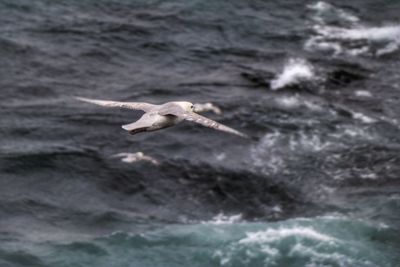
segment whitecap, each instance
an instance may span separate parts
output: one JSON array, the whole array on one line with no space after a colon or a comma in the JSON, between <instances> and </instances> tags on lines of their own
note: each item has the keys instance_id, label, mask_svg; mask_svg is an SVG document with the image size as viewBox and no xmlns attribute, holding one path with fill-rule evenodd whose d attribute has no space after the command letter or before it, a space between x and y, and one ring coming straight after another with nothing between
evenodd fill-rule
<instances>
[{"instance_id":1,"label":"whitecap","mask_svg":"<svg viewBox=\"0 0 400 267\"><path fill-rule=\"evenodd\" d=\"M304 48L309 51L320 51L324 52L329 51L334 55L345 54L353 56L368 55L382 56L400 50L400 25L396 24L379 26L367 25L361 22L360 19L352 14L325 2L318 2L307 7L315 12L311 18L313 22L311 27L314 33L304 44ZM332 16L336 17L336 22L329 21Z\"/></svg>"},{"instance_id":2,"label":"whitecap","mask_svg":"<svg viewBox=\"0 0 400 267\"><path fill-rule=\"evenodd\" d=\"M312 38L306 42L305 47L307 50L318 49L322 51L328 50L325 48L332 48L335 54L344 52L350 55L355 56L371 53L374 53L379 56L395 52L399 49L400 43L400 25L392 26L375 27L357 26L352 28L348 28L319 25L312 27L318 36ZM363 46L354 48L345 41L365 41Z\"/></svg>"},{"instance_id":3,"label":"whitecap","mask_svg":"<svg viewBox=\"0 0 400 267\"><path fill-rule=\"evenodd\" d=\"M313 4L308 5L307 7L308 9L316 11L316 13L313 18L313 19L318 21L322 23L325 22L324 17L325 16L329 14L337 16L338 18L348 22L358 22L360 19L356 16L339 8L335 7L332 5L328 3L321 1L320 1Z\"/></svg>"},{"instance_id":4,"label":"whitecap","mask_svg":"<svg viewBox=\"0 0 400 267\"><path fill-rule=\"evenodd\" d=\"M329 242L331 243L336 241L336 238L330 236L319 232L312 228L308 227L303 227L297 226L299 227L288 228L268 229L264 231L252 232L247 233L245 238L238 241L239 244L269 243L282 240L288 238L292 237L304 239L312 240L320 242Z\"/></svg>"},{"instance_id":5,"label":"whitecap","mask_svg":"<svg viewBox=\"0 0 400 267\"><path fill-rule=\"evenodd\" d=\"M350 55L356 56L371 53L379 56L395 52L399 49L400 41L400 26L369 27L363 26L349 29L345 28L325 26L318 26L313 29L321 36L323 36L323 43L330 43L339 48L336 48L335 53L337 54L343 51ZM366 41L363 46L357 48L345 47L350 45L345 41ZM319 44L314 47L321 48L321 44Z\"/></svg>"},{"instance_id":6,"label":"whitecap","mask_svg":"<svg viewBox=\"0 0 400 267\"><path fill-rule=\"evenodd\" d=\"M230 266L280 266L284 260L289 258L302 261L302 266L377 266L372 263L366 265L364 264L368 258L361 258L358 256L372 254L376 252L375 246L365 246L365 242L370 235L371 231L380 230L385 230L384 226L377 225L363 220L357 220L338 214L327 215L311 218L298 218L274 223L270 223L266 226L263 224L246 224L246 230L245 235L236 235L230 242L226 242L216 250L213 256L218 260L221 265ZM232 231L237 232L238 228L232 228ZM375 259L373 254L370 259ZM225 235L225 228L223 232Z\"/></svg>"},{"instance_id":7,"label":"whitecap","mask_svg":"<svg viewBox=\"0 0 400 267\"><path fill-rule=\"evenodd\" d=\"M372 96L371 92L364 90L358 90L354 92L355 95L359 97L372 97Z\"/></svg>"},{"instance_id":8,"label":"whitecap","mask_svg":"<svg viewBox=\"0 0 400 267\"><path fill-rule=\"evenodd\" d=\"M288 63L284 66L283 70L275 79L271 81L271 89L276 90L283 88L290 85L298 84L299 82L306 81L314 80L316 77L315 73L314 68L310 63L303 59L290 59Z\"/></svg>"},{"instance_id":9,"label":"whitecap","mask_svg":"<svg viewBox=\"0 0 400 267\"><path fill-rule=\"evenodd\" d=\"M400 42L400 25L394 26L372 27L359 27L347 29L348 28L332 27L328 26L324 27L316 27L315 29L322 35L332 38L352 40L358 40L381 41L393 41Z\"/></svg>"},{"instance_id":10,"label":"whitecap","mask_svg":"<svg viewBox=\"0 0 400 267\"><path fill-rule=\"evenodd\" d=\"M203 222L203 224L216 224L214 225L229 224L237 223L241 221L242 221L242 214L238 214L229 216L222 214L224 213L219 213L209 221Z\"/></svg>"}]
</instances>

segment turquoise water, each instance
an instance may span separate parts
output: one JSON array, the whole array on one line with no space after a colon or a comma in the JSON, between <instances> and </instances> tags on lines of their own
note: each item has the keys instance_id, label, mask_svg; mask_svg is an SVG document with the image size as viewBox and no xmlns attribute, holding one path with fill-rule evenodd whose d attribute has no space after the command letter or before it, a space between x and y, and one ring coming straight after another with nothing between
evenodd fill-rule
<instances>
[{"instance_id":1,"label":"turquoise water","mask_svg":"<svg viewBox=\"0 0 400 267\"><path fill-rule=\"evenodd\" d=\"M361 267L398 266L400 255L400 242L394 231L388 226L337 216L327 216L323 217L291 219L286 221L266 223L250 223L228 218L195 224L171 225L139 233L116 232L99 238L89 239L66 243L48 242L33 245L29 254L14 251L10 248L6 251L1 251L3 262L23 265L24 260L32 266L57 266L61 267L88 266L120 267L125 266L135 267L198 266L285 266L292 267L308 266L357 266Z\"/></svg>"}]
</instances>

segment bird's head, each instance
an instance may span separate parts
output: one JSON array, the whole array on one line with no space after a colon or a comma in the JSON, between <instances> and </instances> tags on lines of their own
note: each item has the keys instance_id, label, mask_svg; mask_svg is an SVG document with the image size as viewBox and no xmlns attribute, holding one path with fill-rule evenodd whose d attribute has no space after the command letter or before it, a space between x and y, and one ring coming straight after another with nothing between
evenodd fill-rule
<instances>
[{"instance_id":1,"label":"bird's head","mask_svg":"<svg viewBox=\"0 0 400 267\"><path fill-rule=\"evenodd\" d=\"M183 101L181 102L177 102L178 105L183 109L188 112L193 112L194 108L194 107L193 103L189 102L185 102Z\"/></svg>"}]
</instances>

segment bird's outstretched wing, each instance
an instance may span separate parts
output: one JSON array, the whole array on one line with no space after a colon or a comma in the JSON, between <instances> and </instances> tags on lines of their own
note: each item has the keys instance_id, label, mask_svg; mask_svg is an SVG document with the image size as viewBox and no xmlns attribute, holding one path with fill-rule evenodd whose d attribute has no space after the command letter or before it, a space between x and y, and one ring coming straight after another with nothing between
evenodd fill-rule
<instances>
[{"instance_id":1,"label":"bird's outstretched wing","mask_svg":"<svg viewBox=\"0 0 400 267\"><path fill-rule=\"evenodd\" d=\"M193 112L187 112L182 115L182 116L185 120L192 121L207 127L222 131L233 134L237 135L244 138L249 138L247 135L227 126L224 125L200 115Z\"/></svg>"},{"instance_id":2,"label":"bird's outstretched wing","mask_svg":"<svg viewBox=\"0 0 400 267\"><path fill-rule=\"evenodd\" d=\"M117 107L130 109L135 110L141 110L147 112L148 112L153 109L156 105L140 102L122 102L114 101L102 100L92 99L80 97L74 97L77 99L81 101L87 102L106 107Z\"/></svg>"},{"instance_id":3,"label":"bird's outstretched wing","mask_svg":"<svg viewBox=\"0 0 400 267\"><path fill-rule=\"evenodd\" d=\"M111 156L112 158L125 157L130 155L130 153L122 152L123 153L118 153Z\"/></svg>"},{"instance_id":4,"label":"bird's outstretched wing","mask_svg":"<svg viewBox=\"0 0 400 267\"><path fill-rule=\"evenodd\" d=\"M233 134L237 135L244 138L249 138L247 135L240 132L234 129L224 125L193 112L188 112L178 106L173 106L171 105L170 107L160 110L159 113L161 115L172 115L183 118L184 119L188 121L192 121L207 127L222 131Z\"/></svg>"}]
</instances>

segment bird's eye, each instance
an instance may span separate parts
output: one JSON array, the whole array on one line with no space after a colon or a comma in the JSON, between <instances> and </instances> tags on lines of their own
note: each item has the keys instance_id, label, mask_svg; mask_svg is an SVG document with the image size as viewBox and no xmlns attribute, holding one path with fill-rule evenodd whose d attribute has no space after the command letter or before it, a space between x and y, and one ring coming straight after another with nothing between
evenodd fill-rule
<instances>
[{"instance_id":1,"label":"bird's eye","mask_svg":"<svg viewBox=\"0 0 400 267\"><path fill-rule=\"evenodd\" d=\"M193 109L194 109L194 106L192 104L190 108Z\"/></svg>"}]
</instances>

